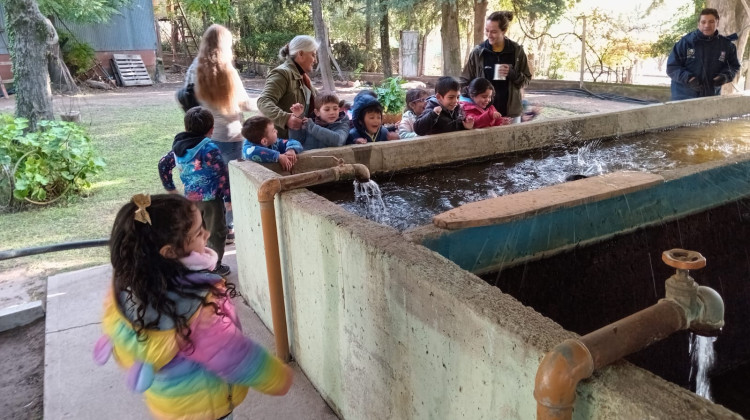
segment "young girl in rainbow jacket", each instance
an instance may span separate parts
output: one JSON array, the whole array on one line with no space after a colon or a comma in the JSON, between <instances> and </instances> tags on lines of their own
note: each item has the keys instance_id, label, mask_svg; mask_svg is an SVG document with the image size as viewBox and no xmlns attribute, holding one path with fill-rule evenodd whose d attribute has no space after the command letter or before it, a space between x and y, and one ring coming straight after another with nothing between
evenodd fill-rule
<instances>
[{"instance_id":1,"label":"young girl in rainbow jacket","mask_svg":"<svg viewBox=\"0 0 750 420\"><path fill-rule=\"evenodd\" d=\"M112 354L119 365L127 370L126 381L130 389L144 394L146 404L155 418L203 420L230 419L233 409L243 401L250 387L267 394L284 395L292 384L292 370L258 344L242 334L240 323L231 300L236 294L234 285L212 272L218 259L216 253L205 245L210 232L205 229L200 211L190 200L178 195L168 194L151 196L139 194L121 208L116 217L110 239L111 261L113 272L112 288L105 301L102 325L104 334L95 345L94 357L97 364L104 364Z\"/></svg>"},{"instance_id":2,"label":"young girl in rainbow jacket","mask_svg":"<svg viewBox=\"0 0 750 420\"><path fill-rule=\"evenodd\" d=\"M484 78L475 78L468 86L468 97L460 96L460 104L466 117L471 116L474 118L474 128L484 128L510 124L511 119L501 116L492 103L494 93L494 89L490 81Z\"/></svg>"}]
</instances>

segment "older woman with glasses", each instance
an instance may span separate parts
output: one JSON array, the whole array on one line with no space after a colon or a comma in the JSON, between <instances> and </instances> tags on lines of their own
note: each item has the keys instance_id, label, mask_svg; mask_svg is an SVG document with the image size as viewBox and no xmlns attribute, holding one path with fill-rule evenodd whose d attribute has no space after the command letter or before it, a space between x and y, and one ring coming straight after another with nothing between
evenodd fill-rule
<instances>
[{"instance_id":1,"label":"older woman with glasses","mask_svg":"<svg viewBox=\"0 0 750 420\"><path fill-rule=\"evenodd\" d=\"M298 35L280 50L279 56L284 62L270 72L258 101L258 108L264 115L272 120L277 130L279 138L289 138L289 131L298 132L302 127L307 118L313 116L314 104L316 93L309 76L316 61L319 44L314 38L306 35ZM302 116L298 116L291 112L291 107L299 102L304 108Z\"/></svg>"}]
</instances>

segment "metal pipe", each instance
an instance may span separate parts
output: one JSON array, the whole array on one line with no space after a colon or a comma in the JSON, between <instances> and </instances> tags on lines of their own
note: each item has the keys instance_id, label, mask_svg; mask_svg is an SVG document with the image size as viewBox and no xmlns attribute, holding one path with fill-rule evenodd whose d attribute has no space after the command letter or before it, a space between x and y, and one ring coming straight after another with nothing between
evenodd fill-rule
<instances>
[{"instance_id":1,"label":"metal pipe","mask_svg":"<svg viewBox=\"0 0 750 420\"><path fill-rule=\"evenodd\" d=\"M714 334L724 325L722 299L714 290L704 286L698 286L688 274L688 270L705 267L705 258L697 252L675 249L663 252L663 260L669 265L676 268L676 274L666 281L666 298L645 309L590 333L576 340L566 340L547 353L541 363L536 375L534 396L537 401L537 420L571 420L578 381L589 377L594 371L632 353L640 350L680 330L692 328L705 335Z\"/></svg>"},{"instance_id":2,"label":"metal pipe","mask_svg":"<svg viewBox=\"0 0 750 420\"><path fill-rule=\"evenodd\" d=\"M262 183L258 191L258 195L268 278L272 317L277 356L284 361L288 361L290 356L284 300L284 295L279 250L275 208L275 195L281 192L350 178L355 178L360 181L368 181L370 177L369 169L361 164L341 164L334 167L305 173L270 179Z\"/></svg>"},{"instance_id":3,"label":"metal pipe","mask_svg":"<svg viewBox=\"0 0 750 420\"><path fill-rule=\"evenodd\" d=\"M108 238L103 239L87 240L82 241L70 242L33 247L0 251L0 261L16 258L52 252L54 252L92 247L107 246L109 242Z\"/></svg>"}]
</instances>

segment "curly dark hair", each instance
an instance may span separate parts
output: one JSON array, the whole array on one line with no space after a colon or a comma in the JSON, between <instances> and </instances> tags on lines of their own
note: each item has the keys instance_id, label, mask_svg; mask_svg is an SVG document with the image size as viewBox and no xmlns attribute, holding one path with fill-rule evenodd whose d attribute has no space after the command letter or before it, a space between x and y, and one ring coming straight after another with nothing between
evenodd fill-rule
<instances>
[{"instance_id":1,"label":"curly dark hair","mask_svg":"<svg viewBox=\"0 0 750 420\"><path fill-rule=\"evenodd\" d=\"M135 220L134 216L137 206L131 201L120 209L115 219L109 243L113 273L114 294L121 311L125 313L123 306L126 302L135 305L135 318L132 322L139 340L146 340L144 330L157 328L163 315L173 321L177 333L184 341L187 347L192 347L188 322L190 314L178 313L177 304L166 292L172 292L181 297L200 301L202 306L210 306L218 316L227 316L216 303L208 301L211 295L220 298L235 297L237 293L234 284L226 281L226 289L220 289L215 284L193 283L184 277L190 272L179 260L163 257L160 253L162 246L169 245L179 253L184 249L193 219L193 213L197 208L192 202L182 196L170 194L151 195L151 205L147 208L152 224L143 223ZM146 310L152 308L158 313L155 320L146 321ZM123 292L127 296L124 303L118 299Z\"/></svg>"}]
</instances>

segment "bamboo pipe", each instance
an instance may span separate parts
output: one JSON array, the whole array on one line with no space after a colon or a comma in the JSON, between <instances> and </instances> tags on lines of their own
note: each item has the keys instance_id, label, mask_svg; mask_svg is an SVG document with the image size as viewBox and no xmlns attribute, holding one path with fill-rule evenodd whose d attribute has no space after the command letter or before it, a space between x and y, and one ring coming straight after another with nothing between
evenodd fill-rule
<instances>
[{"instance_id":1,"label":"bamboo pipe","mask_svg":"<svg viewBox=\"0 0 750 420\"><path fill-rule=\"evenodd\" d=\"M270 179L262 183L258 191L258 195L266 261L272 317L277 356L286 363L290 356L284 299L275 209L275 195L281 192L350 178L355 178L360 181L368 181L370 177L369 169L361 164L341 164L334 167L305 173Z\"/></svg>"}]
</instances>

